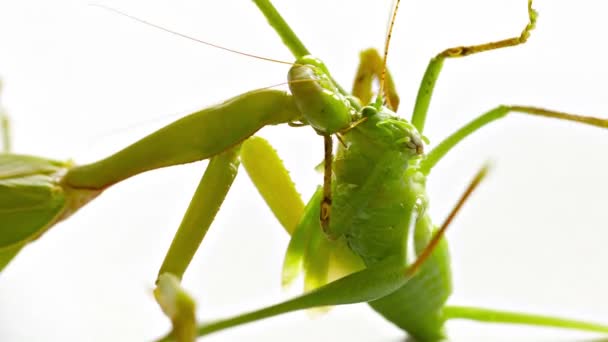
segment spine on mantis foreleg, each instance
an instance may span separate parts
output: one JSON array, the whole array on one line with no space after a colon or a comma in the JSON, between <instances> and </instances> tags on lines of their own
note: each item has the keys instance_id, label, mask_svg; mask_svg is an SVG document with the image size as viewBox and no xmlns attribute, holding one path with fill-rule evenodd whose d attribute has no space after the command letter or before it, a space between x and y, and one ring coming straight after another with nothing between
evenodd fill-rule
<instances>
[{"instance_id":1,"label":"spine on mantis foreleg","mask_svg":"<svg viewBox=\"0 0 608 342\"><path fill-rule=\"evenodd\" d=\"M273 90L256 90L235 97L221 104L200 111L185 117L153 133L111 156L100 161L71 169L63 179L64 184L76 188L102 189L137 174L154 169L206 159L215 155L241 142L264 126L299 120L300 115L292 96L283 91Z\"/></svg>"}]
</instances>

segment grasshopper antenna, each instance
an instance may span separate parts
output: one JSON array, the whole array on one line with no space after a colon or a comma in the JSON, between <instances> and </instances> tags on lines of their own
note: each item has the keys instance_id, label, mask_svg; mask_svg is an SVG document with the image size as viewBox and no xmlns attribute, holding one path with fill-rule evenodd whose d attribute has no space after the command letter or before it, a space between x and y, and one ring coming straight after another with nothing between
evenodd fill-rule
<instances>
[{"instance_id":1,"label":"grasshopper antenna","mask_svg":"<svg viewBox=\"0 0 608 342\"><path fill-rule=\"evenodd\" d=\"M380 82L379 96L383 96L386 103L389 108L394 108L390 102L390 96L387 94L385 94L386 90L385 84L386 82L387 64L388 54L390 43L392 37L392 33L395 23L397 14L401 0L396 0L394 4L392 12L390 18L389 27L388 27L383 55L382 70Z\"/></svg>"},{"instance_id":2,"label":"grasshopper antenna","mask_svg":"<svg viewBox=\"0 0 608 342\"><path fill-rule=\"evenodd\" d=\"M248 57L271 62L289 65L294 65L294 63L275 59L256 55L247 53L240 51L228 48L215 44L172 30L150 22L119 10L114 8L99 4L90 4L90 6L98 7L102 9L125 17L145 25L180 37L218 49L226 51L232 53Z\"/></svg>"}]
</instances>

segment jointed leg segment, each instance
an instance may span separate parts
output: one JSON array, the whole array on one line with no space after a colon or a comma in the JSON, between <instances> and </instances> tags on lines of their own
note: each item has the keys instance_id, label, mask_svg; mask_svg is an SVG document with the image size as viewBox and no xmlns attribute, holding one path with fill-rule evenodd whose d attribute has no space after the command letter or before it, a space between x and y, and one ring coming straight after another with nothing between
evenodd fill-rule
<instances>
[{"instance_id":1,"label":"jointed leg segment","mask_svg":"<svg viewBox=\"0 0 608 342\"><path fill-rule=\"evenodd\" d=\"M424 129L427 114L434 88L446 58L450 58L463 57L482 52L508 47L520 45L526 42L535 26L537 16L537 12L532 7L532 0L528 0L528 12L529 22L519 36L498 41L483 44L468 46L461 46L446 49L430 60L419 88L411 121L414 126L422 133Z\"/></svg>"},{"instance_id":2,"label":"jointed leg segment","mask_svg":"<svg viewBox=\"0 0 608 342\"><path fill-rule=\"evenodd\" d=\"M604 119L549 110L541 108L528 106L509 106L501 105L481 115L455 132L444 140L427 154L421 166L422 173L428 174L437 162L451 150L455 146L471 134L479 129L492 122L504 117L511 112L516 112L529 115L545 117L577 122L603 128L608 128L608 119Z\"/></svg>"}]
</instances>

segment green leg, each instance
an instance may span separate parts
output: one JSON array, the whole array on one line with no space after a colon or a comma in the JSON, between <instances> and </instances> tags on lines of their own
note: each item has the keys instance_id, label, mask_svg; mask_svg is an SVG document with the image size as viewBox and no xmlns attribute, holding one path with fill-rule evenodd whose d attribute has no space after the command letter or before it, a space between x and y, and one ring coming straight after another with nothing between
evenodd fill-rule
<instances>
[{"instance_id":1,"label":"green leg","mask_svg":"<svg viewBox=\"0 0 608 342\"><path fill-rule=\"evenodd\" d=\"M168 251L159 272L159 276L165 273L169 273L181 279L192 258L206 234L226 195L236 175L239 163L238 158L239 146L228 150L212 158L200 182Z\"/></svg>"},{"instance_id":2,"label":"green leg","mask_svg":"<svg viewBox=\"0 0 608 342\"><path fill-rule=\"evenodd\" d=\"M157 287L154 291L154 295L164 313L170 318L173 328L171 333L178 342L194 342L196 339L196 305L194 301L186 291L181 286L180 279L173 275L168 274L161 274L158 278Z\"/></svg>"},{"instance_id":3,"label":"green leg","mask_svg":"<svg viewBox=\"0 0 608 342\"><path fill-rule=\"evenodd\" d=\"M509 106L501 105L483 114L464 126L448 137L427 154L421 165L421 171L427 175L440 159L447 154L450 150L468 136L479 129L492 122L504 117L511 112L515 112L530 115L546 117L576 122L604 128L608 128L608 120L593 117L564 113L535 107L525 106Z\"/></svg>"},{"instance_id":4,"label":"green leg","mask_svg":"<svg viewBox=\"0 0 608 342\"><path fill-rule=\"evenodd\" d=\"M236 176L241 158L254 182L287 231L291 233L300 218L304 206L280 160L270 145L264 139L252 137L239 146L231 148L211 159L179 227L159 272L155 297L166 315L171 319L173 327L172 334L179 341L194 341L196 333L195 318L195 304L179 283L191 260L207 232Z\"/></svg>"},{"instance_id":5,"label":"green leg","mask_svg":"<svg viewBox=\"0 0 608 342\"><path fill-rule=\"evenodd\" d=\"M195 306L194 301L181 286L180 282L183 275L209 228L236 176L239 164L239 153L241 145L229 149L211 158L203 176L199 184L162 264L157 279L157 286L154 292L155 297L163 311L171 321L173 328L171 333L178 342L194 342L196 338L196 329Z\"/></svg>"},{"instance_id":6,"label":"green leg","mask_svg":"<svg viewBox=\"0 0 608 342\"><path fill-rule=\"evenodd\" d=\"M71 168L62 179L62 183L75 188L104 189L127 178L150 170L207 159L225 151L241 143L260 129L268 125L276 125L300 120L301 115L292 96L283 91L268 89L259 89L236 96L222 103L204 109L182 118L158 130L110 156L94 163Z\"/></svg>"},{"instance_id":7,"label":"green leg","mask_svg":"<svg viewBox=\"0 0 608 342\"><path fill-rule=\"evenodd\" d=\"M360 62L356 74L351 93L359 99L364 106L371 103L373 94L372 93L372 84L375 79L379 81L382 75L383 61L381 56L376 49L371 48L362 51L360 54ZM392 77L387 69L385 83L385 96L387 100L387 104L392 111L397 111L400 100Z\"/></svg>"},{"instance_id":8,"label":"green leg","mask_svg":"<svg viewBox=\"0 0 608 342\"><path fill-rule=\"evenodd\" d=\"M445 59L450 58L463 57L478 53L507 47L516 46L525 43L529 37L531 31L535 26L537 13L532 7L532 0L528 0L528 6L529 22L520 35L520 36L484 44L469 46L462 46L446 49L430 60L419 88L411 121L414 126L422 133L424 129L427 113L435 85L441 71Z\"/></svg>"},{"instance_id":9,"label":"green leg","mask_svg":"<svg viewBox=\"0 0 608 342\"><path fill-rule=\"evenodd\" d=\"M608 325L604 325L562 318L540 315L528 314L488 309L472 307L452 306L447 306L444 310L445 319L465 319L491 323L514 324L540 326L587 331L593 332L608 333Z\"/></svg>"},{"instance_id":10,"label":"green leg","mask_svg":"<svg viewBox=\"0 0 608 342\"><path fill-rule=\"evenodd\" d=\"M274 149L265 139L255 136L248 139L243 143L240 154L241 161L250 178L278 220L288 233L292 235L304 211L304 204L289 174L282 161Z\"/></svg>"}]
</instances>

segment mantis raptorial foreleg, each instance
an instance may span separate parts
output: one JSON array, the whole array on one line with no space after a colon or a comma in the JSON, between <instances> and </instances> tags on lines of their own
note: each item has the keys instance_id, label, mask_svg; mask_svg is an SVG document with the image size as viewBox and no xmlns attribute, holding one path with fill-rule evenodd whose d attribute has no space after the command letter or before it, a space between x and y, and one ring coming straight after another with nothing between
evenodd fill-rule
<instances>
[{"instance_id":1,"label":"mantis raptorial foreleg","mask_svg":"<svg viewBox=\"0 0 608 342\"><path fill-rule=\"evenodd\" d=\"M149 135L109 157L91 164L78 166L41 158L8 154L0 156L0 194L7 199L0 198L4 205L1 218L3 223L0 227L0 266L6 265L17 253L22 246L39 236L56 223L66 218L111 185L140 173L157 168L192 162L217 156L239 144L264 126L299 120L301 114L295 107L292 96L282 91L272 90L257 90L233 98L223 103L189 115ZM190 260L181 260L175 270L184 269ZM24 185L17 189L13 185L17 183ZM196 221L213 218L198 217ZM221 201L218 191L216 201ZM224 168L230 169L230 162ZM186 222L192 219L187 217Z\"/></svg>"},{"instance_id":2,"label":"mantis raptorial foreleg","mask_svg":"<svg viewBox=\"0 0 608 342\"><path fill-rule=\"evenodd\" d=\"M102 189L137 174L153 169L210 158L238 144L265 126L297 121L301 115L295 106L292 96L283 91L265 89L252 91L233 98L219 105L205 109L187 116L153 133L109 157L91 164L75 167L68 172L62 181L66 184L76 188Z\"/></svg>"}]
</instances>

